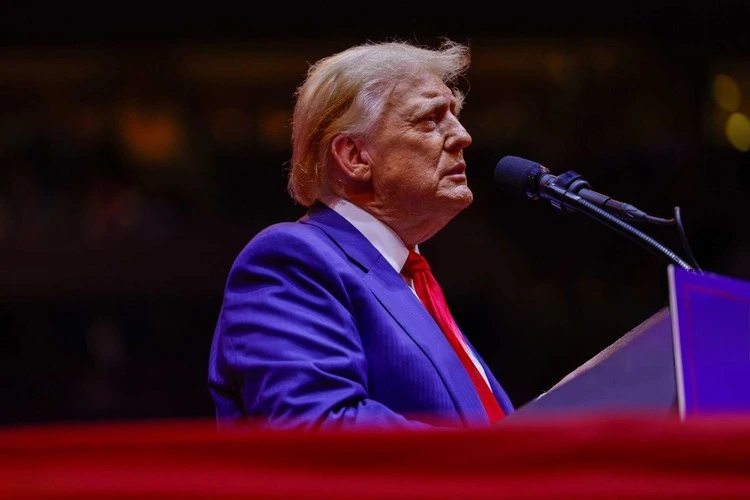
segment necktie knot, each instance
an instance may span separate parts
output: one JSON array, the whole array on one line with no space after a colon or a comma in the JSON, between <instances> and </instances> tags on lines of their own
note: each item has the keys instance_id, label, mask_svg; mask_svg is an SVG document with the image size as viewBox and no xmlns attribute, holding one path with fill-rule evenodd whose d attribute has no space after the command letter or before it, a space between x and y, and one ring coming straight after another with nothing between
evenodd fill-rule
<instances>
[{"instance_id":1,"label":"necktie knot","mask_svg":"<svg viewBox=\"0 0 750 500\"><path fill-rule=\"evenodd\" d=\"M412 250L410 250L408 257L402 269L403 273L410 278L413 279L416 273L421 271L425 271L430 272L430 268L425 258L420 254Z\"/></svg>"}]
</instances>

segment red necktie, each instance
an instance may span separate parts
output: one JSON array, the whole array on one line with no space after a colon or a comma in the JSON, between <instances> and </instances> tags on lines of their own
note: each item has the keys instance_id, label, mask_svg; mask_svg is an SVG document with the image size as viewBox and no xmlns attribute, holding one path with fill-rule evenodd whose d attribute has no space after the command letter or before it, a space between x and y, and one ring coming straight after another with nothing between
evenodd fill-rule
<instances>
[{"instance_id":1,"label":"red necktie","mask_svg":"<svg viewBox=\"0 0 750 500\"><path fill-rule=\"evenodd\" d=\"M411 250L402 271L405 275L413 280L415 289L419 298L446 336L449 342L453 347L469 375L485 408L490 422L494 424L505 416L495 397L474 363L468 353L468 347L465 343L463 336L449 310L441 288L435 279L428 264L424 257Z\"/></svg>"}]
</instances>

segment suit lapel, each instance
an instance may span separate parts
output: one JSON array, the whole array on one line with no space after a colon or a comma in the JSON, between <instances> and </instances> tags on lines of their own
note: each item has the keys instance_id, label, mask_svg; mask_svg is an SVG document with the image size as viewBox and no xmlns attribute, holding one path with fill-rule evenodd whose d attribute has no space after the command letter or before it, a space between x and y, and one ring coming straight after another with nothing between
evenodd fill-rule
<instances>
[{"instance_id":1,"label":"suit lapel","mask_svg":"<svg viewBox=\"0 0 750 500\"><path fill-rule=\"evenodd\" d=\"M337 213L321 203L316 203L300 221L317 226L325 232L365 273L363 280L386 310L422 350L435 368L452 397L456 407L464 419L476 420L479 415L485 419L482 404L470 379L460 360L436 323L412 291L388 262L357 229Z\"/></svg>"}]
</instances>

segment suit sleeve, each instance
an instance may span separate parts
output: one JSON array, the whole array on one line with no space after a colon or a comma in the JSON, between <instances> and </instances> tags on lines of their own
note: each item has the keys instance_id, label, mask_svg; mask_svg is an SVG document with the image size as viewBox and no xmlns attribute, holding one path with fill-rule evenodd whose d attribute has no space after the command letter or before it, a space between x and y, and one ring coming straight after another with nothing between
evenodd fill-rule
<instances>
[{"instance_id":1,"label":"suit sleeve","mask_svg":"<svg viewBox=\"0 0 750 500\"><path fill-rule=\"evenodd\" d=\"M426 424L408 419L368 396L367 363L341 266L349 266L330 244L321 244L321 236L299 235L293 232L267 231L258 235L238 256L228 276L218 328L218 348L217 363L237 393L248 419L262 421L272 428L295 428L312 429L378 427L431 428Z\"/></svg>"}]
</instances>

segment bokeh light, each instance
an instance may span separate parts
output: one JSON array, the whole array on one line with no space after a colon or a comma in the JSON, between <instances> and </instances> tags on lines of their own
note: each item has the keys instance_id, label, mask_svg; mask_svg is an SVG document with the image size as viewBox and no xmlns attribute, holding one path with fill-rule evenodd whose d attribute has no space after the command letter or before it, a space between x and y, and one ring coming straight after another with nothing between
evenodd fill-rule
<instances>
[{"instance_id":1,"label":"bokeh light","mask_svg":"<svg viewBox=\"0 0 750 500\"><path fill-rule=\"evenodd\" d=\"M721 73L714 78L713 87L713 94L716 104L721 108L727 111L733 112L738 109L741 101L741 91L737 82L731 77L725 74Z\"/></svg>"},{"instance_id":2,"label":"bokeh light","mask_svg":"<svg viewBox=\"0 0 750 500\"><path fill-rule=\"evenodd\" d=\"M727 121L725 131L728 140L737 150L745 152L750 151L750 121L744 114L737 112L731 115Z\"/></svg>"}]
</instances>

